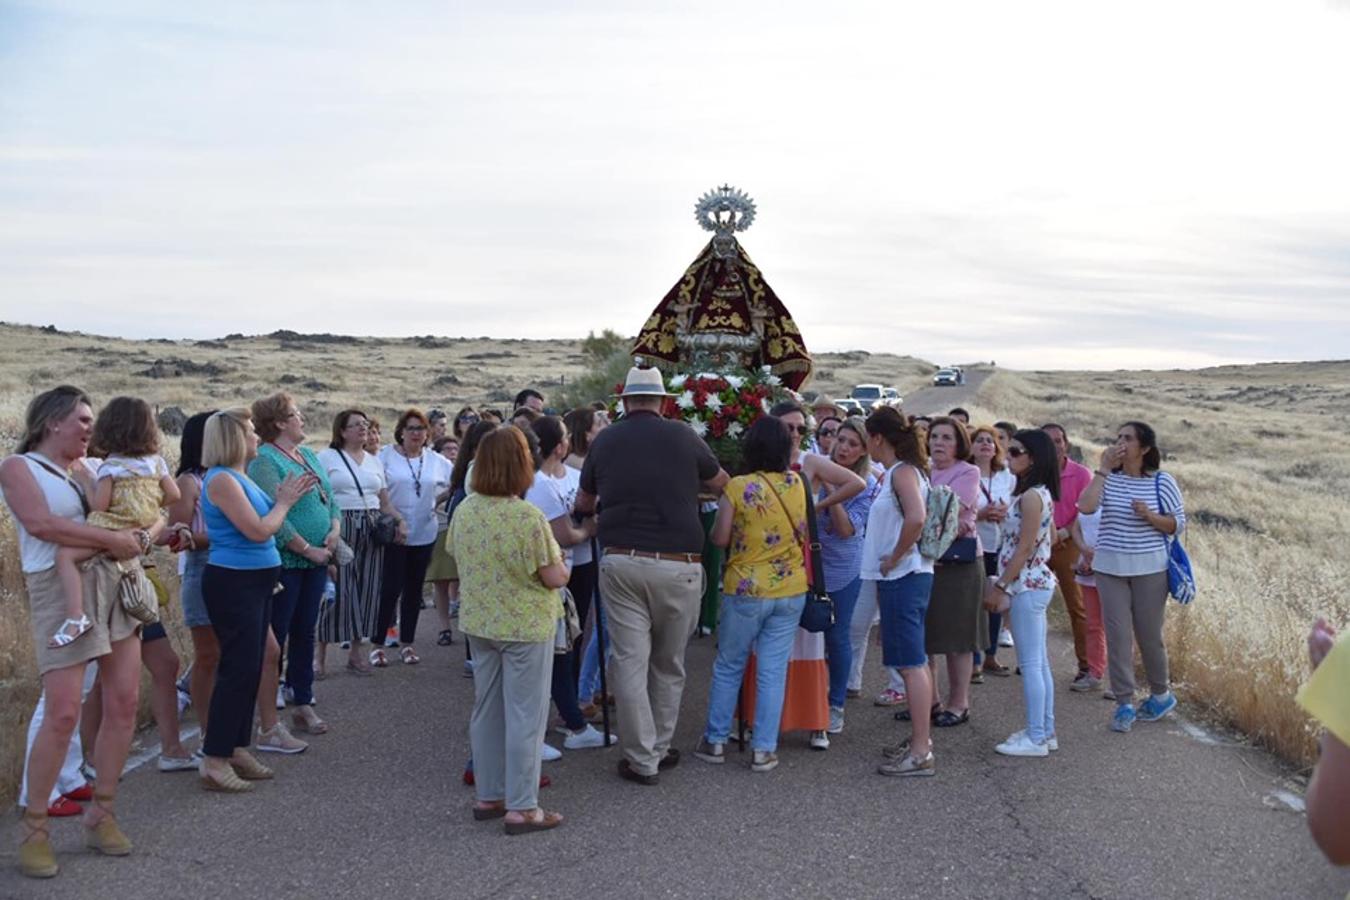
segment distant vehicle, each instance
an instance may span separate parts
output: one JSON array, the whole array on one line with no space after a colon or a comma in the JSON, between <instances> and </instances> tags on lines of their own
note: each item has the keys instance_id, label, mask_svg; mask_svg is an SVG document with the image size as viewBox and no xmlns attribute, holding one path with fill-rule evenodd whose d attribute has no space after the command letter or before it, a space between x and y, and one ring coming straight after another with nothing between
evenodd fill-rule
<instances>
[{"instance_id":1,"label":"distant vehicle","mask_svg":"<svg viewBox=\"0 0 1350 900\"><path fill-rule=\"evenodd\" d=\"M882 401L885 405L897 408L901 408L903 402L903 398L895 388L883 388L883 394Z\"/></svg>"},{"instance_id":2,"label":"distant vehicle","mask_svg":"<svg viewBox=\"0 0 1350 900\"><path fill-rule=\"evenodd\" d=\"M875 403L883 398L883 387L879 384L860 384L854 386L849 395L851 399L855 400L863 411L870 411Z\"/></svg>"},{"instance_id":3,"label":"distant vehicle","mask_svg":"<svg viewBox=\"0 0 1350 900\"><path fill-rule=\"evenodd\" d=\"M844 412L845 416L862 415L865 411L859 401L849 398L845 398L835 401L837 406Z\"/></svg>"},{"instance_id":4,"label":"distant vehicle","mask_svg":"<svg viewBox=\"0 0 1350 900\"><path fill-rule=\"evenodd\" d=\"M964 382L960 372L951 368L943 368L936 373L933 379L934 386L957 386Z\"/></svg>"}]
</instances>

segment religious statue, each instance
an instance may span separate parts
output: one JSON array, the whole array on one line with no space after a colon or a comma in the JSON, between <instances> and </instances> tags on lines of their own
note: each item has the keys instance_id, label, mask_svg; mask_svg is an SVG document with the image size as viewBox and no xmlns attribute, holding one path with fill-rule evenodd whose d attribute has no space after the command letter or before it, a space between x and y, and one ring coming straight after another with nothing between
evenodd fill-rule
<instances>
[{"instance_id":1,"label":"religious statue","mask_svg":"<svg viewBox=\"0 0 1350 900\"><path fill-rule=\"evenodd\" d=\"M810 377L812 362L794 320L734 236L751 226L757 212L753 201L742 191L725 185L701 196L695 208L696 218L714 236L645 322L633 347L633 355L670 364L686 371L768 370L794 391Z\"/></svg>"}]
</instances>

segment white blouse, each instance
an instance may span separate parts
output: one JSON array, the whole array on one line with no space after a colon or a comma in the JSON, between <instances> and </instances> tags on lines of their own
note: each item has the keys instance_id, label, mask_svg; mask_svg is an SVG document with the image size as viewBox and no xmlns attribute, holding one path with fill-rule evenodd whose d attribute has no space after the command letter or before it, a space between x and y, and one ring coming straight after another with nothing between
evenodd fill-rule
<instances>
[{"instance_id":1,"label":"white blouse","mask_svg":"<svg viewBox=\"0 0 1350 900\"><path fill-rule=\"evenodd\" d=\"M386 488L384 465L374 455L363 452L360 462L342 450L327 448L316 455L325 468L338 506L343 511L365 509L374 510L379 508L379 492ZM360 491L353 477L353 472L360 480Z\"/></svg>"},{"instance_id":2,"label":"white blouse","mask_svg":"<svg viewBox=\"0 0 1350 900\"><path fill-rule=\"evenodd\" d=\"M379 459L382 464L391 502L408 524L407 546L420 546L434 543L438 530L435 502L438 495L448 490L453 467L444 456L425 447L418 457L409 458L403 455L395 445L388 445L380 450Z\"/></svg>"},{"instance_id":3,"label":"white blouse","mask_svg":"<svg viewBox=\"0 0 1350 900\"><path fill-rule=\"evenodd\" d=\"M1015 477L1007 468L993 471L990 477L981 476L977 502L977 512L994 503L1002 503L1007 506L1011 506L1011 501L1016 482ZM977 520L977 531L985 553L998 553L1001 537L1001 523L985 520Z\"/></svg>"}]
</instances>

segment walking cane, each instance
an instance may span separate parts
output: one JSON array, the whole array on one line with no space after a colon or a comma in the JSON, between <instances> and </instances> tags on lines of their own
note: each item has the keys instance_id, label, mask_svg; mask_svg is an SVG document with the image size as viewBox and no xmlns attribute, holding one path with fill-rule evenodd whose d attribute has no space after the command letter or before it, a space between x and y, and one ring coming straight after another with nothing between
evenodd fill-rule
<instances>
[{"instance_id":1,"label":"walking cane","mask_svg":"<svg viewBox=\"0 0 1350 900\"><path fill-rule=\"evenodd\" d=\"M594 599L596 635L602 702L602 720L604 740L604 746L609 747L611 733L607 679L606 653L604 631L604 623L601 613L601 596L599 575L597 570ZM597 538L591 537L592 558L598 561L601 558Z\"/></svg>"}]
</instances>

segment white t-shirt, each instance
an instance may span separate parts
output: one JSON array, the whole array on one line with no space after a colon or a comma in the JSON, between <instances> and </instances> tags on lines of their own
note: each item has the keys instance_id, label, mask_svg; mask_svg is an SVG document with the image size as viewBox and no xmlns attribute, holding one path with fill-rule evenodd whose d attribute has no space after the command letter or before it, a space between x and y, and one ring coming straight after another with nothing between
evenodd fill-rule
<instances>
[{"instance_id":1,"label":"white t-shirt","mask_svg":"<svg viewBox=\"0 0 1350 900\"><path fill-rule=\"evenodd\" d=\"M140 457L130 457L118 455L110 455L97 465L97 479L154 478L158 479L170 476L170 471L164 458L156 454Z\"/></svg>"},{"instance_id":2,"label":"white t-shirt","mask_svg":"<svg viewBox=\"0 0 1350 900\"><path fill-rule=\"evenodd\" d=\"M437 496L448 489L452 470L451 464L440 454L425 447L419 457L409 458L401 453L394 444L381 448L379 458L384 470L386 483L391 502L408 524L408 546L420 546L433 543L439 531L435 509Z\"/></svg>"},{"instance_id":3,"label":"white t-shirt","mask_svg":"<svg viewBox=\"0 0 1350 900\"><path fill-rule=\"evenodd\" d=\"M384 467L380 460L371 454L363 452L359 462L352 456L339 449L328 448L318 452L317 457L325 469L337 504L343 511L365 509L374 510L379 508L379 492L386 487ZM353 477L353 472L360 480L360 491Z\"/></svg>"},{"instance_id":4,"label":"white t-shirt","mask_svg":"<svg viewBox=\"0 0 1350 900\"><path fill-rule=\"evenodd\" d=\"M1100 506L1097 511L1090 514L1079 512L1077 519L1084 541L1089 547L1096 548L1101 512ZM1077 584L1092 587L1096 587L1095 575L1082 575L1077 573L1076 566L1074 579Z\"/></svg>"},{"instance_id":5,"label":"white t-shirt","mask_svg":"<svg viewBox=\"0 0 1350 900\"><path fill-rule=\"evenodd\" d=\"M541 471L535 473L533 484L527 492L525 499L542 511L549 522L565 515L569 516L574 508L580 481L580 471L566 466L562 477L556 478ZM589 539L571 547L562 547L565 561L569 566L589 564L593 559Z\"/></svg>"},{"instance_id":6,"label":"white t-shirt","mask_svg":"<svg viewBox=\"0 0 1350 900\"><path fill-rule=\"evenodd\" d=\"M979 490L977 496L977 513L992 503L1002 503L1010 507L1016 480L1012 473L1006 469L993 471L990 477L981 476ZM984 553L998 553L1001 537L1001 523L985 520L977 520L976 526Z\"/></svg>"}]
</instances>

